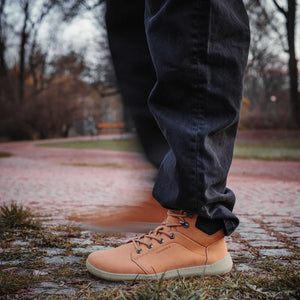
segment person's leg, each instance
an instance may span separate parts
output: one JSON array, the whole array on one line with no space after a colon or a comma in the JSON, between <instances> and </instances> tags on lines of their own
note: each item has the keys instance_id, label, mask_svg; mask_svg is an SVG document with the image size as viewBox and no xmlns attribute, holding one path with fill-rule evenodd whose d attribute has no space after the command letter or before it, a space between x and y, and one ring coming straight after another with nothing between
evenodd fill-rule
<instances>
[{"instance_id":1,"label":"person's leg","mask_svg":"<svg viewBox=\"0 0 300 300\"><path fill-rule=\"evenodd\" d=\"M149 234L136 238L124 245L114 249L94 252L87 258L87 268L93 274L104 279L115 280L152 279L161 277L168 278L172 277L211 274L221 274L230 271L233 263L227 251L224 234L230 234L238 224L238 220L231 212L235 201L234 195L226 186L226 178L231 162L242 96L242 87L249 46L249 33L248 18L241 0L146 0L146 10L145 27L152 60L155 68L157 79L149 97L151 109L171 148L162 162L154 189L154 195L163 206L170 209L166 221Z\"/></svg>"},{"instance_id":2,"label":"person's leg","mask_svg":"<svg viewBox=\"0 0 300 300\"><path fill-rule=\"evenodd\" d=\"M171 148L164 159L159 171L153 194L156 199L166 208L187 210L199 215L198 226L210 233L212 226L218 224L212 231L219 229L223 226L226 234L230 234L238 224L238 220L232 213L235 197L232 191L226 187L227 176L232 159L234 143L238 126L244 76L249 46L249 33L248 18L242 0L184 0L147 0L145 26L150 50L157 76L157 81L150 95L150 107Z\"/></svg>"},{"instance_id":3,"label":"person's leg","mask_svg":"<svg viewBox=\"0 0 300 300\"><path fill-rule=\"evenodd\" d=\"M147 158L157 169L163 158L169 149L168 145L149 109L147 102L148 96L155 83L156 77L149 51L144 28L144 15L145 5L143 0L132 0L128 1L110 0L106 0L106 24L109 44L117 80L124 105L124 109L128 111L134 122L140 142Z\"/></svg>"}]
</instances>

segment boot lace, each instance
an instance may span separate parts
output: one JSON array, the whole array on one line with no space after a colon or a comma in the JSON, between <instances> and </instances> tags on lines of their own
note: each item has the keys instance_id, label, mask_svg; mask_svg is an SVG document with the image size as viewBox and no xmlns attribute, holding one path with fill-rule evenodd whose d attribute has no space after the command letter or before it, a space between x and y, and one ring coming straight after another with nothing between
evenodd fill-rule
<instances>
[{"instance_id":1,"label":"boot lace","mask_svg":"<svg viewBox=\"0 0 300 300\"><path fill-rule=\"evenodd\" d=\"M178 223L167 223L167 221L165 221L158 227L154 230L149 232L148 234L144 234L138 237L132 239L127 242L128 243L132 243L135 247L138 254L142 252L141 245L146 245L150 250L153 246L151 242L152 240L156 240L156 241L161 244L165 241L164 240L160 235L164 235L172 239L176 238L174 233L170 233L171 229L175 227L180 227L182 226L186 228L189 227L189 223L185 221L185 218L190 215L186 212L169 210L167 214L168 214L168 216L176 217L179 221ZM165 230L169 229L169 232Z\"/></svg>"}]
</instances>

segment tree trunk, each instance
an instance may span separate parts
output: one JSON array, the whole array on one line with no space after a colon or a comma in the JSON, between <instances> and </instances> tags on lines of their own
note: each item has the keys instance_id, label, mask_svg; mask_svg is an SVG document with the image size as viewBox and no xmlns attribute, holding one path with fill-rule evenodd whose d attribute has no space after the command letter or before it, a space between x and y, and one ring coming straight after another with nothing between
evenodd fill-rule
<instances>
[{"instance_id":1,"label":"tree trunk","mask_svg":"<svg viewBox=\"0 0 300 300\"><path fill-rule=\"evenodd\" d=\"M300 127L300 97L298 89L298 72L297 61L295 51L295 27L296 5L296 0L288 0L288 10L286 14L286 23L288 43L289 61L289 67L290 89L291 116L291 127L299 129Z\"/></svg>"},{"instance_id":2,"label":"tree trunk","mask_svg":"<svg viewBox=\"0 0 300 300\"><path fill-rule=\"evenodd\" d=\"M25 48L27 41L28 37L27 30L27 24L29 15L28 8L28 1L26 1L24 8L24 20L22 29L21 34L20 53L20 64L19 69L20 67L19 74L19 85L18 89L19 97L19 102L22 103L23 101L24 95L24 91L25 71Z\"/></svg>"},{"instance_id":3,"label":"tree trunk","mask_svg":"<svg viewBox=\"0 0 300 300\"><path fill-rule=\"evenodd\" d=\"M5 77L7 73L5 57L6 41L3 31L4 29L2 28L4 20L3 21L4 9L6 0L2 0L0 4L0 77L4 76Z\"/></svg>"}]
</instances>

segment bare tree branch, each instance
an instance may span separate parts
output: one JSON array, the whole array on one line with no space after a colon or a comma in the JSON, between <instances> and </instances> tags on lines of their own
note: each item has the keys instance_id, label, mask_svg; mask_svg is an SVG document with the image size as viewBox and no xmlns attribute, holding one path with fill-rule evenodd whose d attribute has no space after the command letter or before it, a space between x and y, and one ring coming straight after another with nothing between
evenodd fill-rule
<instances>
[{"instance_id":1,"label":"bare tree branch","mask_svg":"<svg viewBox=\"0 0 300 300\"><path fill-rule=\"evenodd\" d=\"M276 0L273 0L274 5L275 5L280 12L286 17L287 16L287 12L285 11L283 7L280 6Z\"/></svg>"}]
</instances>

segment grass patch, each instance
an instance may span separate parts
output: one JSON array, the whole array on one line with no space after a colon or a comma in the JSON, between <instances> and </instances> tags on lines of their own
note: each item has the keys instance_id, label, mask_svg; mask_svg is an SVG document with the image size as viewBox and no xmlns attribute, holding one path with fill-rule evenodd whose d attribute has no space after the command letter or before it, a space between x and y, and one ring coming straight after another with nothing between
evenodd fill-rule
<instances>
[{"instance_id":1,"label":"grass patch","mask_svg":"<svg viewBox=\"0 0 300 300\"><path fill-rule=\"evenodd\" d=\"M101 168L120 169L126 169L143 170L148 168L150 168L144 165L134 164L108 163L97 164L89 163L63 163L61 164L66 166L85 167Z\"/></svg>"},{"instance_id":2,"label":"grass patch","mask_svg":"<svg viewBox=\"0 0 300 300\"><path fill-rule=\"evenodd\" d=\"M81 231L82 229L78 227L69 225L57 225L52 228L52 230L57 232L61 232L63 236L70 238L77 238L81 237Z\"/></svg>"},{"instance_id":3,"label":"grass patch","mask_svg":"<svg viewBox=\"0 0 300 300\"><path fill-rule=\"evenodd\" d=\"M300 161L300 141L296 140L292 141L284 141L262 142L244 142L246 141L241 142L237 141L234 152L234 158L250 158L254 159L275 160L283 160Z\"/></svg>"},{"instance_id":4,"label":"grass patch","mask_svg":"<svg viewBox=\"0 0 300 300\"><path fill-rule=\"evenodd\" d=\"M0 151L0 158L5 158L13 156L13 153L8 152L4 152Z\"/></svg>"},{"instance_id":5,"label":"grass patch","mask_svg":"<svg viewBox=\"0 0 300 300\"><path fill-rule=\"evenodd\" d=\"M273 160L283 160L300 161L300 140L296 139L290 140L276 140L268 142L260 141L237 141L234 152L234 157L237 158L256 159ZM119 151L136 152L141 152L142 148L136 140L130 139L124 139L120 140L111 140L85 141L65 142L55 143L39 144L36 146L49 147L60 147L64 148L87 149L115 150ZM120 166L112 165L115 168Z\"/></svg>"},{"instance_id":6,"label":"grass patch","mask_svg":"<svg viewBox=\"0 0 300 300\"><path fill-rule=\"evenodd\" d=\"M11 271L1 271L0 274L0 295L7 295L7 299L13 299L8 296L9 295L16 294L21 296L22 297L23 292L29 288L35 283L42 281L42 277L40 276L35 276L32 274L19 274L14 270Z\"/></svg>"},{"instance_id":7,"label":"grass patch","mask_svg":"<svg viewBox=\"0 0 300 300\"><path fill-rule=\"evenodd\" d=\"M55 234L51 232L43 232L40 236L39 234L33 242L32 240L32 245L34 245L34 247L51 248L65 249L67 250L75 246L74 244L69 242L66 238L66 236L60 236Z\"/></svg>"},{"instance_id":8,"label":"grass patch","mask_svg":"<svg viewBox=\"0 0 300 300\"><path fill-rule=\"evenodd\" d=\"M25 247L21 249L20 247L14 248L14 251L4 251L0 253L0 260L4 262L8 262L17 260L21 261L25 261L30 262L28 261L34 260L38 257L40 257L45 253L41 250L37 250L36 248L30 246L26 246L26 249Z\"/></svg>"},{"instance_id":9,"label":"grass patch","mask_svg":"<svg viewBox=\"0 0 300 300\"><path fill-rule=\"evenodd\" d=\"M104 168L121 169L127 168L128 166L122 164L114 163L105 163L101 164L83 163L62 163L62 165L65 165L79 167L91 167Z\"/></svg>"},{"instance_id":10,"label":"grass patch","mask_svg":"<svg viewBox=\"0 0 300 300\"><path fill-rule=\"evenodd\" d=\"M118 140L114 139L115 140L101 140L81 141L65 142L53 143L37 144L37 146L44 147L54 147L65 148L86 149L92 149L111 150L131 152L138 152L142 151L141 147L137 141L133 139L122 139Z\"/></svg>"},{"instance_id":11,"label":"grass patch","mask_svg":"<svg viewBox=\"0 0 300 300\"><path fill-rule=\"evenodd\" d=\"M289 299L293 297L299 300L300 292L299 271L291 266L286 267L280 264L275 263L272 269L263 270L260 274L239 272L234 270L229 274L221 276L211 276L197 277L186 279L181 278L170 280L163 280L128 284L122 287L100 291L88 295L88 299L155 299L159 300L176 299L270 299Z\"/></svg>"},{"instance_id":12,"label":"grass patch","mask_svg":"<svg viewBox=\"0 0 300 300\"><path fill-rule=\"evenodd\" d=\"M9 206L5 204L1 206L0 207L0 231L4 231L8 229L23 228L31 228L36 229L40 227L39 223L33 220L33 215L29 210L24 208L21 204L19 204L12 202Z\"/></svg>"}]
</instances>

